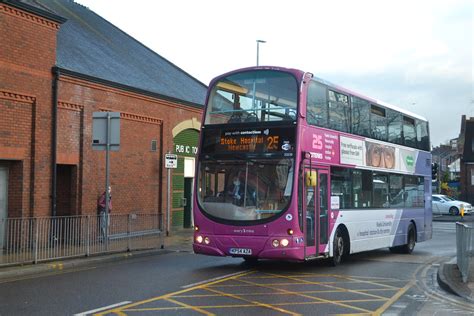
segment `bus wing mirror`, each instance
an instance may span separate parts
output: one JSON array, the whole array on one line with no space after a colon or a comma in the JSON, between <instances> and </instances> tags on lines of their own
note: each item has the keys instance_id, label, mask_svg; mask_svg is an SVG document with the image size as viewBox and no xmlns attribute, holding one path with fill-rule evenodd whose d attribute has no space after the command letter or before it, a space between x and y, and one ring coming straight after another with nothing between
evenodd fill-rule
<instances>
[{"instance_id":1,"label":"bus wing mirror","mask_svg":"<svg viewBox=\"0 0 474 316\"><path fill-rule=\"evenodd\" d=\"M305 178L306 186L309 187L315 187L317 184L317 172L313 170L314 171L306 171L305 174Z\"/></svg>"}]
</instances>

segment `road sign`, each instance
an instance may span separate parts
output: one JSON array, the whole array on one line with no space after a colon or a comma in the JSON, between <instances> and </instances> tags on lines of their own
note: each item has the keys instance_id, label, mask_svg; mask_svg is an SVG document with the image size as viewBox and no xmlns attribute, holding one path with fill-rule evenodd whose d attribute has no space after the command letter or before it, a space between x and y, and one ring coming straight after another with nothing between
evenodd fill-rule
<instances>
[{"instance_id":1,"label":"road sign","mask_svg":"<svg viewBox=\"0 0 474 316\"><path fill-rule=\"evenodd\" d=\"M93 112L93 131L92 146L94 150L107 150L107 145L109 145L109 150L114 151L118 151L120 147L120 112Z\"/></svg>"},{"instance_id":2,"label":"road sign","mask_svg":"<svg viewBox=\"0 0 474 316\"><path fill-rule=\"evenodd\" d=\"M177 155L175 154L165 154L165 168L172 169L178 168L177 167L178 162Z\"/></svg>"}]
</instances>

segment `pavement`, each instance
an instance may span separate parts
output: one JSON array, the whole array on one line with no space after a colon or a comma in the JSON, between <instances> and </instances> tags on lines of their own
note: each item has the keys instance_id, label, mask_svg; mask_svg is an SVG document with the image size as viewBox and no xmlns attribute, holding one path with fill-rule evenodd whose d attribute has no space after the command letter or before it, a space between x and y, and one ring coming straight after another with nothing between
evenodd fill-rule
<instances>
[{"instance_id":1,"label":"pavement","mask_svg":"<svg viewBox=\"0 0 474 316\"><path fill-rule=\"evenodd\" d=\"M466 283L463 282L461 273L456 263L456 257L451 262L442 264L439 267L437 276L438 284L446 291L456 295L462 297L468 301L474 303L474 259L471 259L471 262L469 270L469 277ZM461 218L461 216L433 216L433 221L448 222L463 222L469 225L474 225L474 213Z\"/></svg>"},{"instance_id":2,"label":"pavement","mask_svg":"<svg viewBox=\"0 0 474 316\"><path fill-rule=\"evenodd\" d=\"M92 265L120 260L153 255L165 254L173 252L192 252L193 228L187 229L180 229L170 232L169 236L164 236L164 245L163 249L146 250L121 253L78 258L65 260L42 263L34 265L32 264L0 268L0 284L9 280L14 280L28 277L30 275L36 275L41 273L56 272L70 268ZM462 281L461 274L455 262L455 257L452 262L441 264L439 268L437 277L440 287L449 292L464 298L468 301L474 303L474 262L470 267L469 278L467 284ZM447 221L454 222L460 220L460 218L449 216L442 216L432 219L436 221ZM474 222L474 216L468 216L463 220L467 222Z\"/></svg>"},{"instance_id":3,"label":"pavement","mask_svg":"<svg viewBox=\"0 0 474 316\"><path fill-rule=\"evenodd\" d=\"M46 273L57 273L67 269L96 265L103 263L112 262L134 258L155 255L165 254L173 252L192 252L193 228L181 229L169 232L169 236L164 236L164 245L162 249L143 250L137 251L97 255L92 256L58 260L35 264L25 264L13 266L0 267L0 283L24 278L28 278L28 276Z\"/></svg>"}]
</instances>

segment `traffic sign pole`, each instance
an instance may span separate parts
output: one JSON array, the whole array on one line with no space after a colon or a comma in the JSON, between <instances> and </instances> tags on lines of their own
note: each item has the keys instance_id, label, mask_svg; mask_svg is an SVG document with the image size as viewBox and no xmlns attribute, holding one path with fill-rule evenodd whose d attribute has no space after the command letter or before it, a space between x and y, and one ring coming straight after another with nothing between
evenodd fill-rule
<instances>
[{"instance_id":1,"label":"traffic sign pole","mask_svg":"<svg viewBox=\"0 0 474 316\"><path fill-rule=\"evenodd\" d=\"M165 168L167 168L167 219L166 236L169 236L170 231L171 213L171 169L173 169L177 168L177 155L175 154L171 154L169 151L165 156Z\"/></svg>"}]
</instances>

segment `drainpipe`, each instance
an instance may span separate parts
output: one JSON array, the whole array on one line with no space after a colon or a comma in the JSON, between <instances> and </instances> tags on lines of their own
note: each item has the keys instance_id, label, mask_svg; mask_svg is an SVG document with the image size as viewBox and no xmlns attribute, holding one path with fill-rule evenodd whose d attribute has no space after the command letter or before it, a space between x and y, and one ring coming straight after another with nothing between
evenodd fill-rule
<instances>
[{"instance_id":1,"label":"drainpipe","mask_svg":"<svg viewBox=\"0 0 474 316\"><path fill-rule=\"evenodd\" d=\"M60 73L59 68L53 66L52 71L53 75L52 90L52 132L51 161L52 173L51 192L52 190L51 199L52 197L51 206L51 213L53 217L57 215L57 114L58 92L58 84Z\"/></svg>"},{"instance_id":2,"label":"drainpipe","mask_svg":"<svg viewBox=\"0 0 474 316\"><path fill-rule=\"evenodd\" d=\"M159 208L158 212L159 216L159 221L162 225L161 227L162 229L164 224L163 217L163 165L163 160L164 156L163 145L164 147L163 138L163 132L164 128L163 127L164 123L162 119L160 126L160 138L159 163L159 173L158 177L159 179L158 183L159 187L158 208Z\"/></svg>"}]
</instances>

